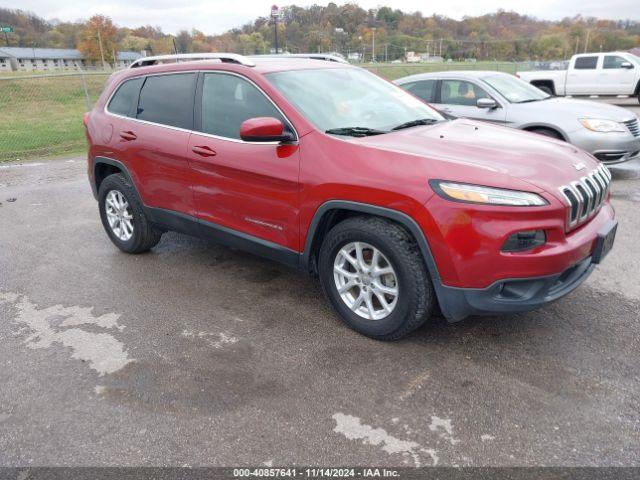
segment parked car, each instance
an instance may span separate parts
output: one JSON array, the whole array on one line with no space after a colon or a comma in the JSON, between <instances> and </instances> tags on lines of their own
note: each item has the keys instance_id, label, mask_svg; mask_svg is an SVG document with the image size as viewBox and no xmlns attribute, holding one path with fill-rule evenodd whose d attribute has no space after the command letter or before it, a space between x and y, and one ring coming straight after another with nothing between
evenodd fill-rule
<instances>
[{"instance_id":1,"label":"parked car","mask_svg":"<svg viewBox=\"0 0 640 480\"><path fill-rule=\"evenodd\" d=\"M610 172L593 157L560 141L471 120L446 121L436 111L402 89L365 70L343 63L287 57L254 59L232 54L200 54L200 62L192 56L147 57L111 77L96 105L84 118L88 142L88 174L107 236L123 252L140 253L152 249L167 229L203 237L274 259L318 277L329 302L351 328L377 339L398 339L428 321L437 305L451 322L473 314L520 312L536 308L562 297L582 283L611 248L617 226L609 199ZM175 63L151 65L169 59ZM294 302L296 291L288 292Z\"/></svg>"},{"instance_id":2,"label":"parked car","mask_svg":"<svg viewBox=\"0 0 640 480\"><path fill-rule=\"evenodd\" d=\"M628 52L611 52L607 53L595 53L574 55L569 62L568 70L556 71L537 71L517 72L516 76L550 94L560 96L569 95L574 96L589 95L610 96L625 95L636 96L640 102L640 58Z\"/></svg>"},{"instance_id":3,"label":"parked car","mask_svg":"<svg viewBox=\"0 0 640 480\"><path fill-rule=\"evenodd\" d=\"M509 74L497 72L460 71L417 74L399 79L394 82L446 114L491 122L540 134L566 141L587 151L606 164L620 163L640 157L640 124L637 116L629 110L611 105L585 100L556 98Z\"/></svg>"}]
</instances>

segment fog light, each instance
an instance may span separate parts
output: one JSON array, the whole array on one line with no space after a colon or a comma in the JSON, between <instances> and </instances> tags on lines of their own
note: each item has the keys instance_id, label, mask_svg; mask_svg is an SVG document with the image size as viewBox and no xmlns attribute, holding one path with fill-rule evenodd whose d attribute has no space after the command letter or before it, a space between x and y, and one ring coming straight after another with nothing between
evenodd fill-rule
<instances>
[{"instance_id":1,"label":"fog light","mask_svg":"<svg viewBox=\"0 0 640 480\"><path fill-rule=\"evenodd\" d=\"M544 230L532 230L530 231L523 231L512 234L505 242L502 248L502 251L507 252L513 252L529 250L546 243L546 236Z\"/></svg>"}]
</instances>

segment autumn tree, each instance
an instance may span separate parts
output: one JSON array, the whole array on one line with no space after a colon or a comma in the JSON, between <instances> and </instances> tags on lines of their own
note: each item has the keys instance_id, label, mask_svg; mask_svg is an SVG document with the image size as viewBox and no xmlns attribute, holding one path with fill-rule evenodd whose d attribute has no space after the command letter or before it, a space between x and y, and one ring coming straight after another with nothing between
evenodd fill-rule
<instances>
[{"instance_id":1,"label":"autumn tree","mask_svg":"<svg viewBox=\"0 0 640 480\"><path fill-rule=\"evenodd\" d=\"M80 39L77 48L83 55L85 59L93 61L103 61L107 63L113 63L117 55L118 30L109 17L101 15L94 15L88 21L85 27L80 34Z\"/></svg>"}]
</instances>

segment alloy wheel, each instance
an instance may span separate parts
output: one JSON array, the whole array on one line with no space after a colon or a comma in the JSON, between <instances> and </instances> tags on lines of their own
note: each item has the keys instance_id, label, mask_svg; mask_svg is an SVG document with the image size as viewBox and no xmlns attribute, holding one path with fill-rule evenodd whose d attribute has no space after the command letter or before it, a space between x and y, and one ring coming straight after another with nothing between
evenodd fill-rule
<instances>
[{"instance_id":1,"label":"alloy wheel","mask_svg":"<svg viewBox=\"0 0 640 480\"><path fill-rule=\"evenodd\" d=\"M130 206L125 196L120 191L114 190L110 190L106 196L105 201L105 209L108 222L111 229L115 236L122 241L128 241L133 235L134 230L133 217Z\"/></svg>"},{"instance_id":2,"label":"alloy wheel","mask_svg":"<svg viewBox=\"0 0 640 480\"><path fill-rule=\"evenodd\" d=\"M335 257L333 270L336 289L347 307L359 316L368 320L381 320L389 316L394 310L397 304L399 289L396 272L388 259L379 249L365 242L350 242L342 247Z\"/></svg>"}]
</instances>

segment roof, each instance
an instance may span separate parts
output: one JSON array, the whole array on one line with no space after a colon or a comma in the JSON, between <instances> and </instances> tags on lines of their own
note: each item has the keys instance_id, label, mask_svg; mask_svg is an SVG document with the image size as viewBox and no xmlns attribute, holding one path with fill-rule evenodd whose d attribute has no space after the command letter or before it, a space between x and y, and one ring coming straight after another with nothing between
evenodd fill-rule
<instances>
[{"instance_id":1,"label":"roof","mask_svg":"<svg viewBox=\"0 0 640 480\"><path fill-rule=\"evenodd\" d=\"M14 47L2 47L0 50L0 56L5 58L12 57L20 59L63 59L80 60L84 58L82 54L76 49L60 49L38 48ZM134 60L142 56L136 52L126 51L118 53L118 60Z\"/></svg>"},{"instance_id":2,"label":"roof","mask_svg":"<svg viewBox=\"0 0 640 480\"><path fill-rule=\"evenodd\" d=\"M399 84L417 80L433 78L443 78L441 77L465 79L466 78L481 79L489 76L502 75L511 75L505 72L493 71L471 70L451 70L449 71L444 71L421 73L412 75L395 80L394 82Z\"/></svg>"}]
</instances>

